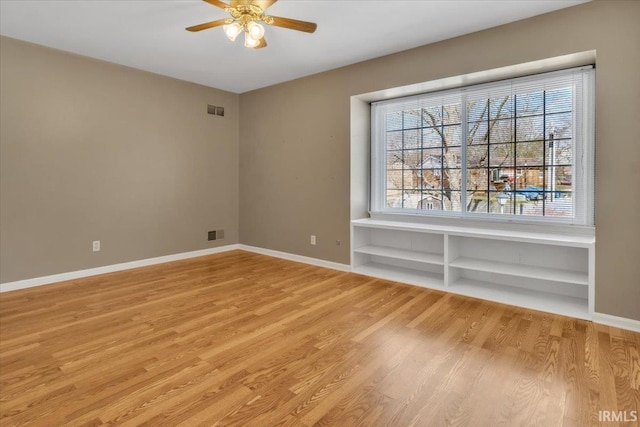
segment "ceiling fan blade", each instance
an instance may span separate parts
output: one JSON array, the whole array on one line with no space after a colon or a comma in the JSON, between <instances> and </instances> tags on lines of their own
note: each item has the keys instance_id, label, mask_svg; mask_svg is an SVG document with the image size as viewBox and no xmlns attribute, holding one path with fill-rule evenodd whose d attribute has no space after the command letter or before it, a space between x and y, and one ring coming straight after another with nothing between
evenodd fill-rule
<instances>
[{"instance_id":1,"label":"ceiling fan blade","mask_svg":"<svg viewBox=\"0 0 640 427\"><path fill-rule=\"evenodd\" d=\"M274 16L270 16L272 22L270 25L311 33L315 32L317 25L316 23L307 22L293 19Z\"/></svg>"},{"instance_id":2,"label":"ceiling fan blade","mask_svg":"<svg viewBox=\"0 0 640 427\"><path fill-rule=\"evenodd\" d=\"M260 40L260 41L258 45L253 48L255 49L259 49L263 48L267 46L267 43L264 37Z\"/></svg>"},{"instance_id":3,"label":"ceiling fan blade","mask_svg":"<svg viewBox=\"0 0 640 427\"><path fill-rule=\"evenodd\" d=\"M234 8L236 8L241 5L247 6L252 3L252 0L233 0L230 2L230 6Z\"/></svg>"},{"instance_id":4,"label":"ceiling fan blade","mask_svg":"<svg viewBox=\"0 0 640 427\"><path fill-rule=\"evenodd\" d=\"M187 31L196 32L207 29L223 25L226 23L227 19L219 19L217 20L189 27L186 28Z\"/></svg>"},{"instance_id":5,"label":"ceiling fan blade","mask_svg":"<svg viewBox=\"0 0 640 427\"><path fill-rule=\"evenodd\" d=\"M202 0L206 2L208 2L207 3L220 8L224 10L225 9L231 6L219 0Z\"/></svg>"},{"instance_id":6,"label":"ceiling fan blade","mask_svg":"<svg viewBox=\"0 0 640 427\"><path fill-rule=\"evenodd\" d=\"M273 5L277 0L254 0L253 3L255 5L259 7L264 11L269 7Z\"/></svg>"}]
</instances>

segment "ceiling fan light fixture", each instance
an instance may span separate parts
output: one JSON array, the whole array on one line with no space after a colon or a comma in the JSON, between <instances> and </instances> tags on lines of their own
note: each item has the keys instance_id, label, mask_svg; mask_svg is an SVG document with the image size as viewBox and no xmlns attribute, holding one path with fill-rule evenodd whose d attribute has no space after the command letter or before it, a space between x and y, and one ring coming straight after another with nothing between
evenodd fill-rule
<instances>
[{"instance_id":1,"label":"ceiling fan light fixture","mask_svg":"<svg viewBox=\"0 0 640 427\"><path fill-rule=\"evenodd\" d=\"M310 33L316 32L317 23L303 21L289 18L268 15L264 14L267 9L279 0L203 0L204 2L224 10L231 17L224 18L187 27L186 31L196 32L222 26L226 37L233 42L243 31L245 38L244 45L249 48L260 49L267 47L267 42L265 38L265 27L261 24Z\"/></svg>"},{"instance_id":2,"label":"ceiling fan light fixture","mask_svg":"<svg viewBox=\"0 0 640 427\"><path fill-rule=\"evenodd\" d=\"M260 39L255 38L251 36L251 35L248 31L246 32L245 33L245 39L244 43L245 47L252 48L253 48L257 47L260 43Z\"/></svg>"},{"instance_id":3,"label":"ceiling fan light fixture","mask_svg":"<svg viewBox=\"0 0 640 427\"><path fill-rule=\"evenodd\" d=\"M263 38L265 33L264 27L256 22L255 21L251 21L247 26L247 30L250 35L253 39L259 40Z\"/></svg>"},{"instance_id":4,"label":"ceiling fan light fixture","mask_svg":"<svg viewBox=\"0 0 640 427\"><path fill-rule=\"evenodd\" d=\"M235 41L235 40L242 31L243 29L242 25L239 22L235 21L229 24L223 25L223 29L226 35L230 41Z\"/></svg>"}]
</instances>

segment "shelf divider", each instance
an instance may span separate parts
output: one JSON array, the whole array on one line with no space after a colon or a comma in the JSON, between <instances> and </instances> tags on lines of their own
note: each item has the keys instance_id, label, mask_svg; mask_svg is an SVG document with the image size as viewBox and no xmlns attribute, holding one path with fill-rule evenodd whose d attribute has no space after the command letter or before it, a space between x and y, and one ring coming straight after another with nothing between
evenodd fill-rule
<instances>
[{"instance_id":1,"label":"shelf divider","mask_svg":"<svg viewBox=\"0 0 640 427\"><path fill-rule=\"evenodd\" d=\"M424 287L442 290L444 287L444 278L442 274L412 269L373 262L370 262L353 269L351 272L365 275Z\"/></svg>"},{"instance_id":2,"label":"shelf divider","mask_svg":"<svg viewBox=\"0 0 640 427\"><path fill-rule=\"evenodd\" d=\"M449 267L452 267L485 272L494 273L545 280L588 286L588 276L587 272L580 272L547 267L535 266L523 264L515 264L481 259L477 258L459 257L450 262Z\"/></svg>"},{"instance_id":3,"label":"shelf divider","mask_svg":"<svg viewBox=\"0 0 640 427\"><path fill-rule=\"evenodd\" d=\"M439 254L409 250L376 245L367 245L354 249L354 252L359 253L380 256L417 262L436 265L444 265L444 256Z\"/></svg>"}]
</instances>

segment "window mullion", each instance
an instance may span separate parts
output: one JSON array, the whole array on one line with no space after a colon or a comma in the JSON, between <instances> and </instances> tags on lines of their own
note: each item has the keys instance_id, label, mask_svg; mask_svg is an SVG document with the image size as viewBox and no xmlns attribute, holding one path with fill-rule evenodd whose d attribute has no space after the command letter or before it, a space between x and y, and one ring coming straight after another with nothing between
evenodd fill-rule
<instances>
[{"instance_id":1,"label":"window mullion","mask_svg":"<svg viewBox=\"0 0 640 427\"><path fill-rule=\"evenodd\" d=\"M467 97L465 92L463 92L460 100L461 110L461 184L460 188L461 194L461 215L465 216L468 214L467 209L468 204L467 203L467 148L468 130L467 115Z\"/></svg>"}]
</instances>

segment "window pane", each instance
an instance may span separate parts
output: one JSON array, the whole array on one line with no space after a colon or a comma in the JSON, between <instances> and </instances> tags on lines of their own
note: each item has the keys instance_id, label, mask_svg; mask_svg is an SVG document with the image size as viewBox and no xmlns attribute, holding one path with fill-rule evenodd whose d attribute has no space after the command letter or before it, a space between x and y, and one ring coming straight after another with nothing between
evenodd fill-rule
<instances>
[{"instance_id":1,"label":"window pane","mask_svg":"<svg viewBox=\"0 0 640 427\"><path fill-rule=\"evenodd\" d=\"M490 144L490 162L492 166L497 167L505 167L514 165L515 144L512 143L508 144Z\"/></svg>"},{"instance_id":2,"label":"window pane","mask_svg":"<svg viewBox=\"0 0 640 427\"><path fill-rule=\"evenodd\" d=\"M444 156L444 168L461 168L462 154L462 147L449 147L444 150L445 155Z\"/></svg>"},{"instance_id":3,"label":"window pane","mask_svg":"<svg viewBox=\"0 0 640 427\"><path fill-rule=\"evenodd\" d=\"M544 158L543 141L534 141L536 142L517 143L515 147L516 153L516 166L518 167L535 166L544 165Z\"/></svg>"},{"instance_id":4,"label":"window pane","mask_svg":"<svg viewBox=\"0 0 640 427\"><path fill-rule=\"evenodd\" d=\"M494 98L490 99L490 119L495 119L508 118L513 117L513 100L511 96L506 96L504 97Z\"/></svg>"},{"instance_id":5,"label":"window pane","mask_svg":"<svg viewBox=\"0 0 640 427\"><path fill-rule=\"evenodd\" d=\"M405 169L419 169L423 161L423 150L403 150L403 163Z\"/></svg>"},{"instance_id":6,"label":"window pane","mask_svg":"<svg viewBox=\"0 0 640 427\"><path fill-rule=\"evenodd\" d=\"M445 145L450 146L458 146L462 145L462 132L461 125L451 125L449 126L443 126L443 130Z\"/></svg>"},{"instance_id":7,"label":"window pane","mask_svg":"<svg viewBox=\"0 0 640 427\"><path fill-rule=\"evenodd\" d=\"M426 210L430 210L441 211L442 209L442 201L441 192L436 192L432 193L428 192L422 194L421 198L418 204L418 209Z\"/></svg>"},{"instance_id":8,"label":"window pane","mask_svg":"<svg viewBox=\"0 0 640 427\"><path fill-rule=\"evenodd\" d=\"M572 191L573 175L573 166L560 166L555 168L556 170L555 179L556 177L556 189L562 191Z\"/></svg>"},{"instance_id":9,"label":"window pane","mask_svg":"<svg viewBox=\"0 0 640 427\"><path fill-rule=\"evenodd\" d=\"M488 100L482 101L472 101L467 103L467 119L469 122L484 121L486 122L488 115Z\"/></svg>"},{"instance_id":10,"label":"window pane","mask_svg":"<svg viewBox=\"0 0 640 427\"><path fill-rule=\"evenodd\" d=\"M391 208L401 208L402 206L402 196L403 192L399 190L387 190L386 195L386 204L385 202L386 207Z\"/></svg>"},{"instance_id":11,"label":"window pane","mask_svg":"<svg viewBox=\"0 0 640 427\"><path fill-rule=\"evenodd\" d=\"M442 169L425 169L421 171L421 175L423 179L422 189L432 190L435 189L442 189Z\"/></svg>"},{"instance_id":12,"label":"window pane","mask_svg":"<svg viewBox=\"0 0 640 427\"><path fill-rule=\"evenodd\" d=\"M402 190L402 170L394 169L396 170L386 170L386 190Z\"/></svg>"},{"instance_id":13,"label":"window pane","mask_svg":"<svg viewBox=\"0 0 640 427\"><path fill-rule=\"evenodd\" d=\"M392 132L386 132L386 146L387 150L398 150L402 149L402 143L403 131L396 131Z\"/></svg>"},{"instance_id":14,"label":"window pane","mask_svg":"<svg viewBox=\"0 0 640 427\"><path fill-rule=\"evenodd\" d=\"M442 146L442 138L440 128L427 128L422 130L423 147L428 148L438 147Z\"/></svg>"},{"instance_id":15,"label":"window pane","mask_svg":"<svg viewBox=\"0 0 640 427\"><path fill-rule=\"evenodd\" d=\"M443 172L444 176L443 181L443 187L446 191L448 189L458 191L461 189L462 183L462 170L455 168L450 168L448 169L444 169Z\"/></svg>"},{"instance_id":16,"label":"window pane","mask_svg":"<svg viewBox=\"0 0 640 427\"><path fill-rule=\"evenodd\" d=\"M572 166L560 166L556 167L545 167L546 177L544 189L548 191L571 191L573 179L572 170L573 170Z\"/></svg>"},{"instance_id":17,"label":"window pane","mask_svg":"<svg viewBox=\"0 0 640 427\"><path fill-rule=\"evenodd\" d=\"M443 181L443 188L446 190L453 190L458 191L461 189L462 177L462 173L461 169L453 168L445 169L443 171L444 176Z\"/></svg>"},{"instance_id":18,"label":"window pane","mask_svg":"<svg viewBox=\"0 0 640 427\"><path fill-rule=\"evenodd\" d=\"M484 166L487 164L488 152L488 145L472 145L467 147L467 167L475 167Z\"/></svg>"},{"instance_id":19,"label":"window pane","mask_svg":"<svg viewBox=\"0 0 640 427\"><path fill-rule=\"evenodd\" d=\"M499 191L489 191L489 212L499 214L512 214L514 211L514 198L512 193L505 192Z\"/></svg>"},{"instance_id":20,"label":"window pane","mask_svg":"<svg viewBox=\"0 0 640 427\"><path fill-rule=\"evenodd\" d=\"M387 151L387 156L386 169L391 170L397 170L403 168L403 152L399 150L397 151Z\"/></svg>"},{"instance_id":21,"label":"window pane","mask_svg":"<svg viewBox=\"0 0 640 427\"><path fill-rule=\"evenodd\" d=\"M532 117L526 117L518 118L516 124L516 141L525 141L542 140L544 137L544 116L534 116Z\"/></svg>"},{"instance_id":22,"label":"window pane","mask_svg":"<svg viewBox=\"0 0 640 427\"><path fill-rule=\"evenodd\" d=\"M436 149L434 150L423 150L422 172L423 180L423 188L432 189L436 188L439 189L442 187L442 149Z\"/></svg>"},{"instance_id":23,"label":"window pane","mask_svg":"<svg viewBox=\"0 0 640 427\"><path fill-rule=\"evenodd\" d=\"M401 192L405 188L410 188L413 180L412 171L408 170L388 170L386 176L386 190L396 190Z\"/></svg>"},{"instance_id":24,"label":"window pane","mask_svg":"<svg viewBox=\"0 0 640 427\"><path fill-rule=\"evenodd\" d=\"M535 216L539 217L543 216L543 204L542 195L538 198L526 199L526 201L522 204L520 209L521 215L528 216Z\"/></svg>"},{"instance_id":25,"label":"window pane","mask_svg":"<svg viewBox=\"0 0 640 427\"><path fill-rule=\"evenodd\" d=\"M468 127L467 144L471 145L480 144L488 144L488 123L485 121L482 122L477 122L469 123Z\"/></svg>"},{"instance_id":26,"label":"window pane","mask_svg":"<svg viewBox=\"0 0 640 427\"><path fill-rule=\"evenodd\" d=\"M456 191L448 190L444 192L443 203L443 210L448 211L461 212L461 191Z\"/></svg>"},{"instance_id":27,"label":"window pane","mask_svg":"<svg viewBox=\"0 0 640 427\"><path fill-rule=\"evenodd\" d=\"M398 130L402 130L402 111L392 112L386 114L386 131Z\"/></svg>"},{"instance_id":28,"label":"window pane","mask_svg":"<svg viewBox=\"0 0 640 427\"><path fill-rule=\"evenodd\" d=\"M488 192L478 191L467 191L467 211L475 213L488 213Z\"/></svg>"},{"instance_id":29,"label":"window pane","mask_svg":"<svg viewBox=\"0 0 640 427\"><path fill-rule=\"evenodd\" d=\"M544 216L561 217L573 217L573 201L571 192L552 191L545 194L546 197L544 205Z\"/></svg>"},{"instance_id":30,"label":"window pane","mask_svg":"<svg viewBox=\"0 0 640 427\"><path fill-rule=\"evenodd\" d=\"M408 190L403 192L402 197L397 200L395 207L399 207L407 209L417 209L417 206L420 199L421 193L416 191Z\"/></svg>"},{"instance_id":31,"label":"window pane","mask_svg":"<svg viewBox=\"0 0 640 427\"><path fill-rule=\"evenodd\" d=\"M542 167L524 167L516 170L519 171L515 183L515 191L527 199L537 200L542 198L542 194L544 185L544 175Z\"/></svg>"},{"instance_id":32,"label":"window pane","mask_svg":"<svg viewBox=\"0 0 640 427\"><path fill-rule=\"evenodd\" d=\"M571 111L573 102L572 97L572 87L566 87L552 90L546 92L546 114L552 113L563 112Z\"/></svg>"},{"instance_id":33,"label":"window pane","mask_svg":"<svg viewBox=\"0 0 640 427\"><path fill-rule=\"evenodd\" d=\"M441 125L442 121L442 106L437 106L435 107L423 108L422 126L437 126Z\"/></svg>"},{"instance_id":34,"label":"window pane","mask_svg":"<svg viewBox=\"0 0 640 427\"><path fill-rule=\"evenodd\" d=\"M498 143L513 142L513 122L510 118L506 120L497 120L490 122L490 144Z\"/></svg>"},{"instance_id":35,"label":"window pane","mask_svg":"<svg viewBox=\"0 0 640 427\"><path fill-rule=\"evenodd\" d=\"M420 122L421 116L421 112L420 108L415 110L411 110L405 111L403 113L404 120L403 125L403 129L414 129L419 127L418 125Z\"/></svg>"},{"instance_id":36,"label":"window pane","mask_svg":"<svg viewBox=\"0 0 640 427\"><path fill-rule=\"evenodd\" d=\"M443 125L452 124L461 124L461 104L452 104L443 106Z\"/></svg>"},{"instance_id":37,"label":"window pane","mask_svg":"<svg viewBox=\"0 0 640 427\"><path fill-rule=\"evenodd\" d=\"M523 94L518 94L516 98L516 112L518 117L536 115L541 114L545 111L543 110L544 104L544 92L540 91L539 92L535 92Z\"/></svg>"},{"instance_id":38,"label":"window pane","mask_svg":"<svg viewBox=\"0 0 640 427\"><path fill-rule=\"evenodd\" d=\"M421 150L422 154L422 168L427 169L433 169L435 168L440 169L442 166L442 158L443 148L436 148L434 149L425 149Z\"/></svg>"},{"instance_id":39,"label":"window pane","mask_svg":"<svg viewBox=\"0 0 640 427\"><path fill-rule=\"evenodd\" d=\"M549 155L553 155L554 159L552 164L559 165L572 165L573 161L573 140L561 140L559 141L554 141L553 148L554 146L553 152Z\"/></svg>"},{"instance_id":40,"label":"window pane","mask_svg":"<svg viewBox=\"0 0 640 427\"><path fill-rule=\"evenodd\" d=\"M555 139L562 138L572 138L572 113L559 113L557 114L550 114L546 116L546 132L547 138L551 138L549 136L552 132Z\"/></svg>"},{"instance_id":41,"label":"window pane","mask_svg":"<svg viewBox=\"0 0 640 427\"><path fill-rule=\"evenodd\" d=\"M403 132L403 139L404 149L415 149L419 148L419 130L411 130Z\"/></svg>"},{"instance_id":42,"label":"window pane","mask_svg":"<svg viewBox=\"0 0 640 427\"><path fill-rule=\"evenodd\" d=\"M467 190L470 191L487 191L489 187L489 178L488 174L489 170L486 168L476 168L472 169L467 169Z\"/></svg>"}]
</instances>

